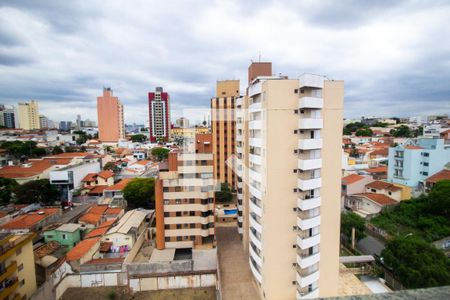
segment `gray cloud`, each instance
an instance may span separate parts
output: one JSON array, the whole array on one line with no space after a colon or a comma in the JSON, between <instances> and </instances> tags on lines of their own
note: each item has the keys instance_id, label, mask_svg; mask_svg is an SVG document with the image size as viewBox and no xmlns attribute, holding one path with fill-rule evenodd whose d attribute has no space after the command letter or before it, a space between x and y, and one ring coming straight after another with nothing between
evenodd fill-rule
<instances>
[{"instance_id":1,"label":"gray cloud","mask_svg":"<svg viewBox=\"0 0 450 300\"><path fill-rule=\"evenodd\" d=\"M147 93L160 85L171 94L173 116L181 116L183 109L209 107L209 98L214 95L216 79L240 79L242 88L246 86L246 71L251 59L257 59L260 52L263 60L273 61L275 73L282 73L294 77L308 71L346 81L345 113L347 117L366 115L409 115L450 111L450 46L449 35L450 5L445 1L255 1L206 1L180 0L160 2L143 0L133 1L133 6L127 1L36 1L0 1L0 103L11 104L29 99L38 99L41 104L41 112L56 120L73 120L77 114L96 120L96 99L104 86L110 86L125 105L126 122L144 122L147 118Z\"/></svg>"}]
</instances>

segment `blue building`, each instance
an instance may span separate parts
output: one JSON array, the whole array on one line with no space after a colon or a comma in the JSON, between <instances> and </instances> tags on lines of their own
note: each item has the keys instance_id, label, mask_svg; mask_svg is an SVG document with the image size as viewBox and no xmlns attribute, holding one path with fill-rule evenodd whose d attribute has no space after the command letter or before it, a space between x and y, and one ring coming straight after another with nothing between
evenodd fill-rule
<instances>
[{"instance_id":1,"label":"blue building","mask_svg":"<svg viewBox=\"0 0 450 300\"><path fill-rule=\"evenodd\" d=\"M418 195L423 189L423 183L425 179L443 169L446 164L450 162L450 144L446 144L444 139L420 138L415 142L409 141L404 144L389 148L388 180L389 182L408 186L413 188L413 194Z\"/></svg>"}]
</instances>

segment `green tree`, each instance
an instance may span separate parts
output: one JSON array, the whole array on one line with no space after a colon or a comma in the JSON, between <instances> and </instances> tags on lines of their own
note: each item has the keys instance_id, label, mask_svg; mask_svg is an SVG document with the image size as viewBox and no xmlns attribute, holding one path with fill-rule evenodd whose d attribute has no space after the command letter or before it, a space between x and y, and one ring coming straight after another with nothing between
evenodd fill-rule
<instances>
[{"instance_id":1,"label":"green tree","mask_svg":"<svg viewBox=\"0 0 450 300\"><path fill-rule=\"evenodd\" d=\"M154 178L135 178L127 184L123 190L123 194L129 208L140 208L155 209L155 194L154 190L155 182Z\"/></svg>"},{"instance_id":2,"label":"green tree","mask_svg":"<svg viewBox=\"0 0 450 300\"><path fill-rule=\"evenodd\" d=\"M377 122L370 127L380 127L385 128L390 124L382 122L381 122Z\"/></svg>"},{"instance_id":3,"label":"green tree","mask_svg":"<svg viewBox=\"0 0 450 300\"><path fill-rule=\"evenodd\" d=\"M357 241L358 241L365 237L366 236L365 231L365 222L364 218L361 217L355 213L351 212L341 213L341 234L342 234L350 241L351 241L352 233L352 228L355 228L355 237Z\"/></svg>"},{"instance_id":4,"label":"green tree","mask_svg":"<svg viewBox=\"0 0 450 300\"><path fill-rule=\"evenodd\" d=\"M390 132L391 135L395 137L412 137L413 133L412 135L411 129L407 126L405 125L401 125L395 129L392 129Z\"/></svg>"},{"instance_id":5,"label":"green tree","mask_svg":"<svg viewBox=\"0 0 450 300\"><path fill-rule=\"evenodd\" d=\"M6 205L12 202L14 196L14 192L18 184L15 179L4 178L0 178L0 205Z\"/></svg>"},{"instance_id":6,"label":"green tree","mask_svg":"<svg viewBox=\"0 0 450 300\"><path fill-rule=\"evenodd\" d=\"M60 146L54 146L52 150L52 154L55 155L60 154L64 152Z\"/></svg>"},{"instance_id":7,"label":"green tree","mask_svg":"<svg viewBox=\"0 0 450 300\"><path fill-rule=\"evenodd\" d=\"M16 203L23 204L41 203L46 205L50 205L55 203L59 198L59 191L55 186L50 183L48 179L42 179L38 180L30 181L21 185L18 185L15 189Z\"/></svg>"},{"instance_id":8,"label":"green tree","mask_svg":"<svg viewBox=\"0 0 450 300\"><path fill-rule=\"evenodd\" d=\"M450 219L450 180L441 180L436 183L433 187L428 197L428 209L430 212Z\"/></svg>"},{"instance_id":9,"label":"green tree","mask_svg":"<svg viewBox=\"0 0 450 300\"><path fill-rule=\"evenodd\" d=\"M229 183L221 183L220 190L215 192L215 198L218 203L228 203L232 202L233 196L232 192L228 184Z\"/></svg>"},{"instance_id":10,"label":"green tree","mask_svg":"<svg viewBox=\"0 0 450 300\"><path fill-rule=\"evenodd\" d=\"M356 131L355 136L373 136L373 133L371 129L369 128L361 128Z\"/></svg>"},{"instance_id":11,"label":"green tree","mask_svg":"<svg viewBox=\"0 0 450 300\"><path fill-rule=\"evenodd\" d=\"M147 137L143 134L134 134L136 135L132 135L131 138L132 142L139 142L141 143L146 141L147 139Z\"/></svg>"},{"instance_id":12,"label":"green tree","mask_svg":"<svg viewBox=\"0 0 450 300\"><path fill-rule=\"evenodd\" d=\"M345 126L344 129L344 134L349 135L350 135L354 132L355 132L360 129L370 128L368 126L360 122L353 122L355 123L350 123Z\"/></svg>"},{"instance_id":13,"label":"green tree","mask_svg":"<svg viewBox=\"0 0 450 300\"><path fill-rule=\"evenodd\" d=\"M18 141L6 141L8 142L3 142L0 147L7 150L9 155L13 156L14 158L19 159L25 157L40 157L46 154L46 153L45 149L41 148L37 148L37 143L33 141L24 141L26 142Z\"/></svg>"},{"instance_id":14,"label":"green tree","mask_svg":"<svg viewBox=\"0 0 450 300\"><path fill-rule=\"evenodd\" d=\"M120 168L113 162L108 162L108 164L107 162L103 168L103 170L110 170L114 172L116 175L120 170Z\"/></svg>"},{"instance_id":15,"label":"green tree","mask_svg":"<svg viewBox=\"0 0 450 300\"><path fill-rule=\"evenodd\" d=\"M161 161L168 158L168 157L170 150L166 148L158 147L156 147L151 150L152 157L153 156L159 161Z\"/></svg>"},{"instance_id":16,"label":"green tree","mask_svg":"<svg viewBox=\"0 0 450 300\"><path fill-rule=\"evenodd\" d=\"M385 264L392 268L395 277L399 279L404 286L411 289L433 287L446 285L450 285L450 262L446 257L442 251L429 244L416 236L398 237L386 243L386 246L381 255Z\"/></svg>"},{"instance_id":17,"label":"green tree","mask_svg":"<svg viewBox=\"0 0 450 300\"><path fill-rule=\"evenodd\" d=\"M79 148L74 146L66 146L65 148L65 152L69 153L78 152L79 152Z\"/></svg>"}]
</instances>

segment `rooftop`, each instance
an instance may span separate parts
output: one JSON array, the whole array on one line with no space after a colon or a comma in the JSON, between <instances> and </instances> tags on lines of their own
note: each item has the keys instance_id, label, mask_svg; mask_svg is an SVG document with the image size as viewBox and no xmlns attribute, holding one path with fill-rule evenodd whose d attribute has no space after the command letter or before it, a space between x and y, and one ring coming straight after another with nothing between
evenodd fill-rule
<instances>
[{"instance_id":1,"label":"rooftop","mask_svg":"<svg viewBox=\"0 0 450 300\"><path fill-rule=\"evenodd\" d=\"M82 227L81 226L80 224L71 223L67 223L62 225L55 229L58 231L70 232L74 232Z\"/></svg>"},{"instance_id":2,"label":"rooftop","mask_svg":"<svg viewBox=\"0 0 450 300\"><path fill-rule=\"evenodd\" d=\"M36 211L30 212L26 214L19 216L4 224L0 226L0 229L12 230L17 229L30 229L41 221L47 218L52 215L59 213L60 209L58 208L43 208Z\"/></svg>"},{"instance_id":3,"label":"rooftop","mask_svg":"<svg viewBox=\"0 0 450 300\"><path fill-rule=\"evenodd\" d=\"M79 222L81 222L95 225L100 222L100 221L102 218L102 214L87 213L80 217Z\"/></svg>"},{"instance_id":4,"label":"rooftop","mask_svg":"<svg viewBox=\"0 0 450 300\"><path fill-rule=\"evenodd\" d=\"M367 169L367 172L372 173L387 173L387 168L388 170L387 166L381 166L379 167L378 167Z\"/></svg>"},{"instance_id":5,"label":"rooftop","mask_svg":"<svg viewBox=\"0 0 450 300\"><path fill-rule=\"evenodd\" d=\"M369 193L363 193L359 194L355 194L355 196L361 196L367 198L372 201L382 206L386 205L390 205L397 204L398 202L391 198L383 194Z\"/></svg>"},{"instance_id":6,"label":"rooftop","mask_svg":"<svg viewBox=\"0 0 450 300\"><path fill-rule=\"evenodd\" d=\"M394 185L385 181L377 180L366 185L366 187L376 189L385 189L391 191L396 191L401 190L401 188Z\"/></svg>"},{"instance_id":7,"label":"rooftop","mask_svg":"<svg viewBox=\"0 0 450 300\"><path fill-rule=\"evenodd\" d=\"M450 170L446 169L444 169L440 171L427 178L425 181L431 183L435 183L442 180L450 180Z\"/></svg>"},{"instance_id":8,"label":"rooftop","mask_svg":"<svg viewBox=\"0 0 450 300\"><path fill-rule=\"evenodd\" d=\"M100 177L104 179L106 179L110 178L114 176L114 172L110 170L104 170L106 171L102 171L98 173L98 177Z\"/></svg>"},{"instance_id":9,"label":"rooftop","mask_svg":"<svg viewBox=\"0 0 450 300\"><path fill-rule=\"evenodd\" d=\"M342 178L342 184L345 185L351 184L361 180L365 178L366 177L356 174L351 174Z\"/></svg>"},{"instance_id":10,"label":"rooftop","mask_svg":"<svg viewBox=\"0 0 450 300\"><path fill-rule=\"evenodd\" d=\"M120 191L124 189L125 187L133 178L125 178L127 179L123 179L117 183L113 185L106 188L105 190L110 191Z\"/></svg>"},{"instance_id":11,"label":"rooftop","mask_svg":"<svg viewBox=\"0 0 450 300\"><path fill-rule=\"evenodd\" d=\"M135 210L128 211L119 221L117 225L112 228L108 231L108 234L114 233L118 233L127 234L130 230L132 228L138 228L143 221L144 221L147 215L147 212L142 210L134 209Z\"/></svg>"},{"instance_id":12,"label":"rooftop","mask_svg":"<svg viewBox=\"0 0 450 300\"><path fill-rule=\"evenodd\" d=\"M95 238L87 239L81 241L73 248L68 252L66 256L68 261L78 260L80 259L100 240L100 236Z\"/></svg>"},{"instance_id":13,"label":"rooftop","mask_svg":"<svg viewBox=\"0 0 450 300\"><path fill-rule=\"evenodd\" d=\"M0 177L9 178L25 178L34 176L38 175L56 165L66 165L70 163L71 159L56 159L52 160L48 159L44 159L40 160L30 160L25 164L18 166L6 166L0 169Z\"/></svg>"}]
</instances>

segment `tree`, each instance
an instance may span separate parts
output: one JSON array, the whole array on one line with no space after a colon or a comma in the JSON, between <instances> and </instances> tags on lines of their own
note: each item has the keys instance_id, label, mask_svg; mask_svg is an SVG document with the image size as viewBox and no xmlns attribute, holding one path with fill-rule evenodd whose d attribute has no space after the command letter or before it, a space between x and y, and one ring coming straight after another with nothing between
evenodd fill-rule
<instances>
[{"instance_id":1,"label":"tree","mask_svg":"<svg viewBox=\"0 0 450 300\"><path fill-rule=\"evenodd\" d=\"M108 164L107 162L103 168L103 170L110 170L114 172L115 174L119 172L120 170L120 168L113 162L108 162Z\"/></svg>"},{"instance_id":2,"label":"tree","mask_svg":"<svg viewBox=\"0 0 450 300\"><path fill-rule=\"evenodd\" d=\"M450 262L446 257L442 251L429 244L416 236L412 235L413 236L398 237L386 243L386 247L381 254L384 263L392 269L395 277L407 288L411 289L450 285Z\"/></svg>"},{"instance_id":3,"label":"tree","mask_svg":"<svg viewBox=\"0 0 450 300\"><path fill-rule=\"evenodd\" d=\"M228 184L229 183L221 183L220 190L215 192L215 198L218 203L229 203L232 201L233 197L232 192Z\"/></svg>"},{"instance_id":4,"label":"tree","mask_svg":"<svg viewBox=\"0 0 450 300\"><path fill-rule=\"evenodd\" d=\"M377 122L370 127L380 127L385 128L390 124L383 122L379 122L379 121Z\"/></svg>"},{"instance_id":5,"label":"tree","mask_svg":"<svg viewBox=\"0 0 450 300\"><path fill-rule=\"evenodd\" d=\"M371 129L369 128L361 128L356 131L355 136L373 136L373 133Z\"/></svg>"},{"instance_id":6,"label":"tree","mask_svg":"<svg viewBox=\"0 0 450 300\"><path fill-rule=\"evenodd\" d=\"M79 148L74 146L66 146L65 148L65 152L69 153L78 152L79 152Z\"/></svg>"},{"instance_id":7,"label":"tree","mask_svg":"<svg viewBox=\"0 0 450 300\"><path fill-rule=\"evenodd\" d=\"M166 148L158 147L156 147L151 150L151 154L159 161L161 161L168 158L168 157L170 150Z\"/></svg>"},{"instance_id":8,"label":"tree","mask_svg":"<svg viewBox=\"0 0 450 300\"><path fill-rule=\"evenodd\" d=\"M139 142L141 143L146 141L147 139L147 137L143 134L134 134L136 135L132 135L131 138L132 142Z\"/></svg>"},{"instance_id":9,"label":"tree","mask_svg":"<svg viewBox=\"0 0 450 300\"><path fill-rule=\"evenodd\" d=\"M412 137L412 133L409 127L405 125L401 125L395 129L392 129L390 132L391 135L395 137Z\"/></svg>"},{"instance_id":10,"label":"tree","mask_svg":"<svg viewBox=\"0 0 450 300\"><path fill-rule=\"evenodd\" d=\"M352 228L355 228L355 238L357 242L366 236L365 231L365 222L364 218L361 217L355 213L351 212L349 212L341 214L341 234L342 234L350 241L352 237Z\"/></svg>"},{"instance_id":11,"label":"tree","mask_svg":"<svg viewBox=\"0 0 450 300\"><path fill-rule=\"evenodd\" d=\"M59 192L55 185L50 184L49 179L41 179L39 180L30 181L21 185L18 185L15 189L16 203L23 204L41 203L47 205L55 204L53 203L59 199Z\"/></svg>"},{"instance_id":12,"label":"tree","mask_svg":"<svg viewBox=\"0 0 450 300\"><path fill-rule=\"evenodd\" d=\"M450 219L450 180L442 180L435 183L428 197L428 207L430 212L439 215L446 217L448 219Z\"/></svg>"},{"instance_id":13,"label":"tree","mask_svg":"<svg viewBox=\"0 0 450 300\"><path fill-rule=\"evenodd\" d=\"M60 146L54 146L52 150L52 154L55 155L60 154L64 152Z\"/></svg>"},{"instance_id":14,"label":"tree","mask_svg":"<svg viewBox=\"0 0 450 300\"><path fill-rule=\"evenodd\" d=\"M13 156L14 158L19 159L25 157L40 157L44 155L46 155L46 153L45 149L41 148L37 148L37 143L33 141L24 141L26 142L18 141L6 141L8 142L3 142L0 147L7 150L9 155Z\"/></svg>"},{"instance_id":15,"label":"tree","mask_svg":"<svg viewBox=\"0 0 450 300\"><path fill-rule=\"evenodd\" d=\"M345 126L343 130L344 135L350 135L354 132L355 132L360 129L370 128L368 126L360 122L356 122L354 123L350 123Z\"/></svg>"},{"instance_id":16,"label":"tree","mask_svg":"<svg viewBox=\"0 0 450 300\"><path fill-rule=\"evenodd\" d=\"M155 209L155 197L154 188L155 182L154 178L135 178L127 184L123 190L123 194L129 208L140 208Z\"/></svg>"},{"instance_id":17,"label":"tree","mask_svg":"<svg viewBox=\"0 0 450 300\"><path fill-rule=\"evenodd\" d=\"M15 179L4 178L0 178L0 205L7 205L12 202L14 195L15 188L19 185L18 184Z\"/></svg>"}]
</instances>

